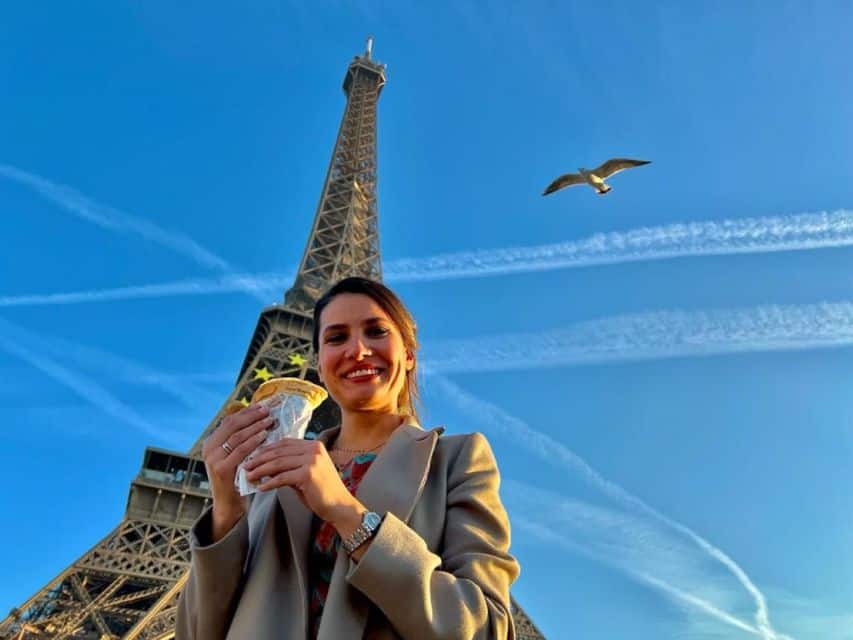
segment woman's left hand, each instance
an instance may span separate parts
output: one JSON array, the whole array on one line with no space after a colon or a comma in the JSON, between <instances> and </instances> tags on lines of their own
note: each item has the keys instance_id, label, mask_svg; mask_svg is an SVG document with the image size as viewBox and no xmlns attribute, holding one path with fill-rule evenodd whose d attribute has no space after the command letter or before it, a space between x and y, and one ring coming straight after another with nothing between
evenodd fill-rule
<instances>
[{"instance_id":1,"label":"woman's left hand","mask_svg":"<svg viewBox=\"0 0 853 640\"><path fill-rule=\"evenodd\" d=\"M258 488L263 491L288 486L293 488L306 506L322 520L334 523L352 519L352 514L360 511L361 505L343 483L323 443L318 441L285 438L277 442L261 447L245 465L249 481L256 482L268 477Z\"/></svg>"}]
</instances>

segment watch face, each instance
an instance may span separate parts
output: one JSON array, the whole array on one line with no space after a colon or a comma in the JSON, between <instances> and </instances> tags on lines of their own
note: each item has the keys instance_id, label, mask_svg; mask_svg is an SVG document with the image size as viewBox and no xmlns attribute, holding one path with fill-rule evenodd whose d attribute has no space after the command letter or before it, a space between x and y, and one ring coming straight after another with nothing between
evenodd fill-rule
<instances>
[{"instance_id":1,"label":"watch face","mask_svg":"<svg viewBox=\"0 0 853 640\"><path fill-rule=\"evenodd\" d=\"M363 517L362 521L365 526L372 530L374 530L378 527L381 522L381 516L374 512L367 512Z\"/></svg>"}]
</instances>

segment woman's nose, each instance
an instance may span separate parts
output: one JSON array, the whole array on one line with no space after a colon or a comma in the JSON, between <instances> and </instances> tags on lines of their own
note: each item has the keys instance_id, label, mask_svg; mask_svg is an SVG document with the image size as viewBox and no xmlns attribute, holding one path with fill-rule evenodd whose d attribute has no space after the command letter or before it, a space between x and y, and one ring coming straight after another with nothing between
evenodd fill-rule
<instances>
[{"instance_id":1,"label":"woman's nose","mask_svg":"<svg viewBox=\"0 0 853 640\"><path fill-rule=\"evenodd\" d=\"M372 355L372 352L362 339L356 338L352 340L349 356L355 359L361 359L369 355Z\"/></svg>"}]
</instances>

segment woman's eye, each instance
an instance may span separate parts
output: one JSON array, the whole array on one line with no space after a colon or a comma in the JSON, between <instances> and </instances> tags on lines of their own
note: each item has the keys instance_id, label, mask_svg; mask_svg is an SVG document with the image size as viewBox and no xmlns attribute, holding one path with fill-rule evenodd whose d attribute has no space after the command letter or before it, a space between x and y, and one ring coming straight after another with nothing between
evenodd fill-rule
<instances>
[{"instance_id":1,"label":"woman's eye","mask_svg":"<svg viewBox=\"0 0 853 640\"><path fill-rule=\"evenodd\" d=\"M382 327L373 327L368 330L368 335L375 337L379 337L387 335L390 331L386 328Z\"/></svg>"},{"instance_id":2,"label":"woman's eye","mask_svg":"<svg viewBox=\"0 0 853 640\"><path fill-rule=\"evenodd\" d=\"M344 334L337 333L339 334L330 334L325 337L325 342L335 344L333 343L338 343L342 342L344 338Z\"/></svg>"}]
</instances>

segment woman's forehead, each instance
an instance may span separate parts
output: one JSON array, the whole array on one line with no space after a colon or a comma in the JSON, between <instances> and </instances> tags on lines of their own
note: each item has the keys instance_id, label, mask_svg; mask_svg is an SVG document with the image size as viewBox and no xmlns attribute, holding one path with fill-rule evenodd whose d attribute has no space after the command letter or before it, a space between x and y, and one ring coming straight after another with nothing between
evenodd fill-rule
<instances>
[{"instance_id":1,"label":"woman's forehead","mask_svg":"<svg viewBox=\"0 0 853 640\"><path fill-rule=\"evenodd\" d=\"M352 294L348 293L339 295L332 299L322 312L320 319L321 327L334 324L359 325L374 318L390 320L388 315L377 302L368 296L361 294Z\"/></svg>"}]
</instances>

